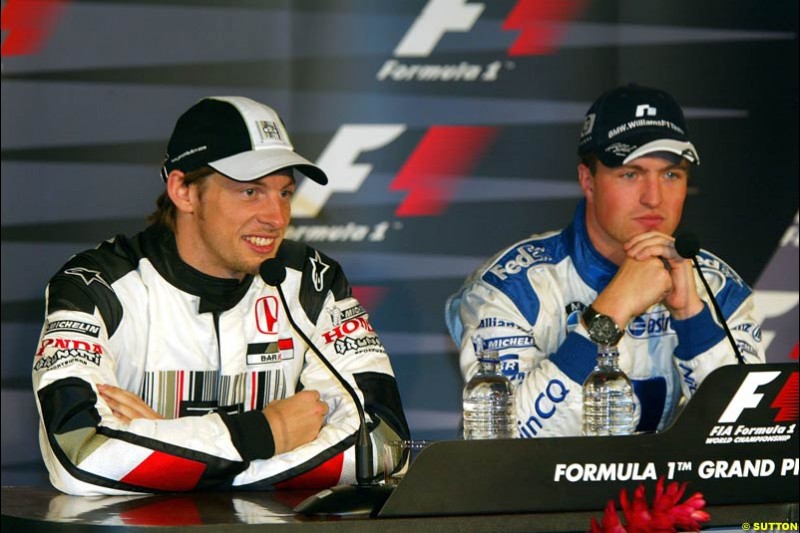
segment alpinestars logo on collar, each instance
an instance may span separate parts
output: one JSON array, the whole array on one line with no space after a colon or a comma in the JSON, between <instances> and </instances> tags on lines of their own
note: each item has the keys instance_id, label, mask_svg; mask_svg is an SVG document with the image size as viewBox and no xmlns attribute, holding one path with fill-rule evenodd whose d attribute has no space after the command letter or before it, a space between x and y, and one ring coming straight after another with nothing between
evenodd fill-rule
<instances>
[{"instance_id":1,"label":"alpinestars logo on collar","mask_svg":"<svg viewBox=\"0 0 800 533\"><path fill-rule=\"evenodd\" d=\"M87 269L82 267L74 267L64 271L65 274L80 277L88 287L91 283L96 282L104 286L110 290L112 290L110 286L102 277L99 271Z\"/></svg>"},{"instance_id":2,"label":"alpinestars logo on collar","mask_svg":"<svg viewBox=\"0 0 800 533\"><path fill-rule=\"evenodd\" d=\"M315 251L315 256L309 259L312 266L312 281L317 292L321 292L324 284L324 276L326 272L330 267L330 265L324 263L321 258L318 251Z\"/></svg>"}]
</instances>

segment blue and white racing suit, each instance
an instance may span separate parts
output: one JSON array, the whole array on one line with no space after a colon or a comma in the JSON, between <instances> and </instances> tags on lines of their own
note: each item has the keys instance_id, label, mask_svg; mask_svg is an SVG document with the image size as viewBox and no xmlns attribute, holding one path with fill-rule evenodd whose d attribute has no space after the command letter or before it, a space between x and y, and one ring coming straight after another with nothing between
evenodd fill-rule
<instances>
[{"instance_id":1,"label":"blue and white racing suit","mask_svg":"<svg viewBox=\"0 0 800 533\"><path fill-rule=\"evenodd\" d=\"M516 413L521 437L574 436L581 433L582 384L595 366L596 347L579 319L583 310L602 292L617 271L617 266L599 254L590 241L585 228L585 202L580 203L571 224L565 230L532 236L501 251L472 274L446 304L446 322L451 335L460 349L460 368L466 381L478 370L473 339L479 338L484 348L499 350L502 371L515 385ZM689 399L708 374L720 366L736 363L736 358L723 330L711 312L710 299L695 272L699 296L706 305L700 314L685 320L674 319L662 302L653 305L626 325L619 345L620 365L633 382L639 414L638 431L662 430L672 421L683 399ZM711 253L701 251L698 260L747 363L764 363L760 326L754 318L752 291L733 269Z\"/></svg>"}]
</instances>

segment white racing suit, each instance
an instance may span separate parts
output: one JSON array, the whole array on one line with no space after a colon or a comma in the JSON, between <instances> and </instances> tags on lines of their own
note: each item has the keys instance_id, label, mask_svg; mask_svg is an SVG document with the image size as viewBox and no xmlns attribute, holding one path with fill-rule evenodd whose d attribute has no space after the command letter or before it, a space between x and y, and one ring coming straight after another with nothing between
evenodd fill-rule
<instances>
[{"instance_id":1,"label":"white racing suit","mask_svg":"<svg viewBox=\"0 0 800 533\"><path fill-rule=\"evenodd\" d=\"M48 284L46 316L33 366L33 386L40 414L40 446L53 486L67 493L85 495L232 488L262 489L296 487L324 487L355 480L353 444L359 423L355 405L342 386L292 329L275 287L267 286L260 278L249 276L242 281L209 277L180 260L172 231L153 225L133 238L118 237L71 258ZM282 286L295 321L355 389L365 407L372 438L376 473L383 441L409 435L390 361L338 264L307 245L284 240L277 255L288 268ZM330 409L318 438L287 453L275 455L272 433L261 409L272 401L290 396L303 389L318 390ZM97 392L97 384L112 384L134 392L166 419L162 420L135 419L129 425L118 420Z\"/></svg>"},{"instance_id":2,"label":"white racing suit","mask_svg":"<svg viewBox=\"0 0 800 533\"><path fill-rule=\"evenodd\" d=\"M585 225L585 202L579 204L571 225L561 231L532 236L501 251L472 274L446 304L446 322L451 335L460 349L460 368L466 381L478 370L473 339L480 338L484 349L498 349L502 370L515 386L516 416L521 437L576 436L582 433L582 384L595 366L597 349L579 318L584 309L595 300L618 270L616 266L596 252L587 235ZM706 307L700 314L686 320L674 320L663 303L656 303L626 325L619 345L620 365L633 382L639 419L637 431L660 431L671 423L683 399L689 399L706 376L719 366L738 363L722 327L716 322L708 295L695 272L697 290ZM713 255L702 250L698 260L727 320L740 351L748 363L764 363L760 326L753 317L752 291L730 267Z\"/></svg>"}]
</instances>

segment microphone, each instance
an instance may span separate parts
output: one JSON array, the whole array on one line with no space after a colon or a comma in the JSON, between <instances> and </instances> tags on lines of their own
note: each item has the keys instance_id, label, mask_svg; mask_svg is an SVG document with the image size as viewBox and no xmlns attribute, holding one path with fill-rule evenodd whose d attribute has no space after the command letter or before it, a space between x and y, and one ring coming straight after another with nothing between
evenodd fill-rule
<instances>
[{"instance_id":1,"label":"microphone","mask_svg":"<svg viewBox=\"0 0 800 533\"><path fill-rule=\"evenodd\" d=\"M288 319L293 329L303 340L351 397L359 416L359 426L354 450L355 454L356 485L340 485L322 491L308 498L296 506L293 510L298 513L310 515L339 515L376 514L391 493L392 487L373 484L373 460L372 447L363 407L359 398L349 382L343 378L330 362L294 321L281 286L286 277L286 268L278 258L264 260L259 269L259 274L266 284L276 288Z\"/></svg>"},{"instance_id":2,"label":"microphone","mask_svg":"<svg viewBox=\"0 0 800 533\"><path fill-rule=\"evenodd\" d=\"M745 361L733 337L726 320L718 304L714 294L707 281L703 273L697 258L700 250L700 242L699 238L696 234L689 232L684 232L676 236L674 245L676 250L680 256L686 259L691 259L710 298L716 315L723 328L737 358L739 364L744 365Z\"/></svg>"},{"instance_id":3,"label":"microphone","mask_svg":"<svg viewBox=\"0 0 800 533\"><path fill-rule=\"evenodd\" d=\"M698 236L696 234L689 232L683 232L677 236L674 244L677 252L682 257L688 259L692 259L699 254L700 248L700 244Z\"/></svg>"},{"instance_id":4,"label":"microphone","mask_svg":"<svg viewBox=\"0 0 800 533\"><path fill-rule=\"evenodd\" d=\"M286 279L286 268L281 262L281 261L275 258L265 260L260 266L259 271L260 276L266 284L277 288L282 295L280 284Z\"/></svg>"}]
</instances>

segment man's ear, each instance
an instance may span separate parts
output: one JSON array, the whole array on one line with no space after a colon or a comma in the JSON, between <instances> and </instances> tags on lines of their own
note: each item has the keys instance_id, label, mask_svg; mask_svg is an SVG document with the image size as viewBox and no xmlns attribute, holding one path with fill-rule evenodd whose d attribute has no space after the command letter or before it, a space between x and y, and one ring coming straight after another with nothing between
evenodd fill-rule
<instances>
[{"instance_id":1,"label":"man's ear","mask_svg":"<svg viewBox=\"0 0 800 533\"><path fill-rule=\"evenodd\" d=\"M590 201L593 200L594 178L589 167L582 163L577 166L579 183L586 199Z\"/></svg>"},{"instance_id":2,"label":"man's ear","mask_svg":"<svg viewBox=\"0 0 800 533\"><path fill-rule=\"evenodd\" d=\"M178 210L183 212L190 213L194 211L194 205L191 194L190 187L185 181L185 173L177 169L169 172L166 188L166 192Z\"/></svg>"}]
</instances>

